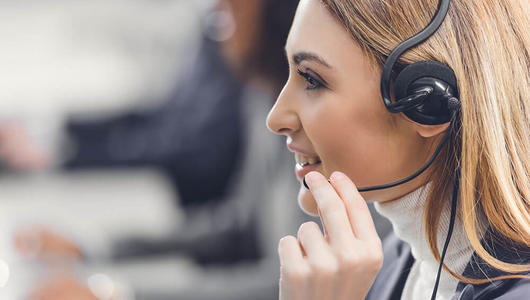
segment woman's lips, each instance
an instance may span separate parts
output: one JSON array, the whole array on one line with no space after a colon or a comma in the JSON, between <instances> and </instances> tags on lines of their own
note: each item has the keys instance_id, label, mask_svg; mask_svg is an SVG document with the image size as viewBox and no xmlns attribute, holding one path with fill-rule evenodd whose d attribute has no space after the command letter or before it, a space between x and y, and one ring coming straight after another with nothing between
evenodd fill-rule
<instances>
[{"instance_id":1,"label":"woman's lips","mask_svg":"<svg viewBox=\"0 0 530 300\"><path fill-rule=\"evenodd\" d=\"M287 147L289 150L290 151L294 153L298 153L305 156L311 157L316 156L316 154L312 154L308 151L302 150L301 149L294 146L290 143L287 143Z\"/></svg>"},{"instance_id":2,"label":"woman's lips","mask_svg":"<svg viewBox=\"0 0 530 300\"><path fill-rule=\"evenodd\" d=\"M321 163L319 163L308 165L302 166L298 163L296 163L295 166L295 171L296 175L300 182L301 181L302 181L305 175L310 172L318 169L321 165Z\"/></svg>"},{"instance_id":3,"label":"woman's lips","mask_svg":"<svg viewBox=\"0 0 530 300\"><path fill-rule=\"evenodd\" d=\"M295 159L297 162L295 165L295 171L296 175L301 183L305 175L311 171L316 170L321 166L321 162L316 163L312 164L306 164L305 163L303 167L298 161L307 162L312 158L319 161L321 159L315 154L310 154L306 151L302 151L287 140L287 147L291 152L295 153ZM297 157L300 155L305 157Z\"/></svg>"}]
</instances>

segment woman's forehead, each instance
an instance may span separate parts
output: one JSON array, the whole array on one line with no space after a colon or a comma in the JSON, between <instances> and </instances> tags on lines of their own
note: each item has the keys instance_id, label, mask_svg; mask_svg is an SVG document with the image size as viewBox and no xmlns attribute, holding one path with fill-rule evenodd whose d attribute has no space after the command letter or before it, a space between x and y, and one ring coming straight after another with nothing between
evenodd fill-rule
<instances>
[{"instance_id":1,"label":"woman's forehead","mask_svg":"<svg viewBox=\"0 0 530 300\"><path fill-rule=\"evenodd\" d=\"M336 20L322 3L318 0L301 0L298 7L286 44L286 50L288 55L292 56L297 53L311 53L324 59L329 65L338 67L336 69L354 69L358 70L365 69L367 61L361 49L355 42L343 25Z\"/></svg>"},{"instance_id":2,"label":"woman's forehead","mask_svg":"<svg viewBox=\"0 0 530 300\"><path fill-rule=\"evenodd\" d=\"M322 4L317 0L301 0L298 7L287 41L286 47L288 51L293 52L301 50L311 50L311 52L320 52L317 54L321 54L325 53L329 46L336 43L337 41L335 36L328 33L341 29L339 25L335 21ZM306 47L306 49L296 49L299 47ZM308 46L312 49L307 49Z\"/></svg>"}]
</instances>

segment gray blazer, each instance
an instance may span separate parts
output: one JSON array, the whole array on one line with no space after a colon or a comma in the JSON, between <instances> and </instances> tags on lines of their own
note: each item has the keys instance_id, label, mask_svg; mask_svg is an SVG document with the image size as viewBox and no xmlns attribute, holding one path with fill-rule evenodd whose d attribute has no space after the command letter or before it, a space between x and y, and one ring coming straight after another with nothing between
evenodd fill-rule
<instances>
[{"instance_id":1,"label":"gray blazer","mask_svg":"<svg viewBox=\"0 0 530 300\"><path fill-rule=\"evenodd\" d=\"M383 265L365 300L399 300L409 272L414 262L410 246L392 233L383 241L384 257ZM491 299L514 300L530 299L530 279L505 279L478 285L459 283L451 300L482 300ZM491 253L495 253L495 257L505 262L517 264L530 264L530 249L523 249L515 247L498 235L488 231L482 241L483 246ZM466 277L482 279L495 277L508 274L502 271L492 268L474 252L463 273ZM524 274L530 276L530 272Z\"/></svg>"}]
</instances>

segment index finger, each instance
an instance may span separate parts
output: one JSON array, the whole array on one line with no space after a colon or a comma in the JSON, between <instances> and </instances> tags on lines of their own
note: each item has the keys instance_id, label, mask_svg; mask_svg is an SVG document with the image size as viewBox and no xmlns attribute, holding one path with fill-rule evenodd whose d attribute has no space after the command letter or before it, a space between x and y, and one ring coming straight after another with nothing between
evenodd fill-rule
<instances>
[{"instance_id":1,"label":"index finger","mask_svg":"<svg viewBox=\"0 0 530 300\"><path fill-rule=\"evenodd\" d=\"M312 171L306 175L306 181L317 203L320 213L323 225L332 245L333 246L339 249L347 248L353 246L355 237L353 233L344 202L324 176L318 172Z\"/></svg>"},{"instance_id":2,"label":"index finger","mask_svg":"<svg viewBox=\"0 0 530 300\"><path fill-rule=\"evenodd\" d=\"M340 196L344 201L354 235L358 238L365 241L373 241L379 239L373 220L365 199L361 196L356 187L349 177L348 177L343 173L336 171L330 177L332 185Z\"/></svg>"}]
</instances>

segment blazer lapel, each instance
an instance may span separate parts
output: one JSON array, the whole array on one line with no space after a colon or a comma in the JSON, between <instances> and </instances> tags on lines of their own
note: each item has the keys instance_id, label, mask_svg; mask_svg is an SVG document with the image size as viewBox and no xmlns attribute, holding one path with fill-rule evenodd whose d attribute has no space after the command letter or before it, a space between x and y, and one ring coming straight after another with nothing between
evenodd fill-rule
<instances>
[{"instance_id":1,"label":"blazer lapel","mask_svg":"<svg viewBox=\"0 0 530 300\"><path fill-rule=\"evenodd\" d=\"M414 262L414 259L411 253L410 246L397 238L392 232L390 236L385 239L385 249L383 265L374 282L365 300L389 300L400 299L402 291L411 268Z\"/></svg>"}]
</instances>

